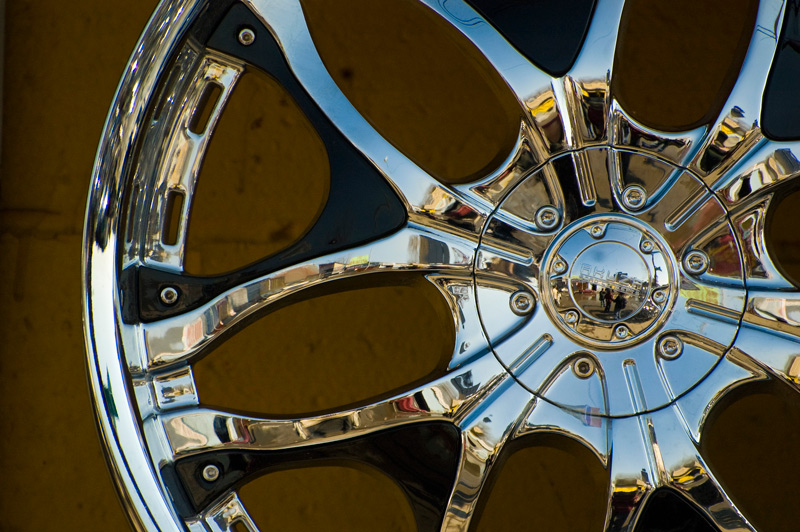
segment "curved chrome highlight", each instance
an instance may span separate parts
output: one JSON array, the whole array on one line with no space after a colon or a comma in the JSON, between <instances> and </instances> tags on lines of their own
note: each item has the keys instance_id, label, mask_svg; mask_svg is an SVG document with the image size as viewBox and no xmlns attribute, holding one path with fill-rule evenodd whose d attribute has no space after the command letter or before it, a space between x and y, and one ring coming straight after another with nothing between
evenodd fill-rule
<instances>
[{"instance_id":1,"label":"curved chrome highlight","mask_svg":"<svg viewBox=\"0 0 800 532\"><path fill-rule=\"evenodd\" d=\"M144 128L148 103L155 94L159 78L203 4L201 0L164 1L156 10L137 45L121 81L105 125L94 168L87 206L83 253L83 302L89 378L99 427L116 485L132 523L139 530L179 530L183 528L182 520L175 513L163 484L155 471L139 425L136 404L127 394L126 373L124 357L120 357L121 343L117 325L119 312L117 267L118 247L124 239L119 232L119 210L138 133Z\"/></svg>"}]
</instances>

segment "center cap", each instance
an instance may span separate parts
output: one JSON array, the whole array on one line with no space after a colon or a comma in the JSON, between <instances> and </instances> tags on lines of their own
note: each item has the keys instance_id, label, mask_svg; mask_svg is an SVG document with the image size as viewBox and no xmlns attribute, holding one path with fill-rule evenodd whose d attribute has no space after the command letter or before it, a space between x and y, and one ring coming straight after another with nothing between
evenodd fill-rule
<instances>
[{"instance_id":1,"label":"center cap","mask_svg":"<svg viewBox=\"0 0 800 532\"><path fill-rule=\"evenodd\" d=\"M712 373L736 339L747 302L743 266L748 264L724 205L695 174L647 155L601 147L557 156L513 187L487 219L474 262L475 307L484 337L507 373L529 392L544 399L532 412L542 424L555 419L549 405L557 405L579 423L589 424L591 415L623 417L658 409L673 402ZM607 433L598 424L597 438Z\"/></svg>"},{"instance_id":2,"label":"center cap","mask_svg":"<svg viewBox=\"0 0 800 532\"><path fill-rule=\"evenodd\" d=\"M673 280L677 271L671 253L659 234L640 221L628 216L611 214L586 218L566 230L557 238L544 258L540 282L551 289L542 292L542 301L554 320L565 333L579 341L598 347L620 347L641 341L655 331L663 320L674 297Z\"/></svg>"},{"instance_id":3,"label":"center cap","mask_svg":"<svg viewBox=\"0 0 800 532\"><path fill-rule=\"evenodd\" d=\"M618 322L637 313L646 302L651 281L651 272L640 254L624 244L616 242L602 242L588 247L576 257L569 274L569 289L572 300L585 316L607 322Z\"/></svg>"}]
</instances>

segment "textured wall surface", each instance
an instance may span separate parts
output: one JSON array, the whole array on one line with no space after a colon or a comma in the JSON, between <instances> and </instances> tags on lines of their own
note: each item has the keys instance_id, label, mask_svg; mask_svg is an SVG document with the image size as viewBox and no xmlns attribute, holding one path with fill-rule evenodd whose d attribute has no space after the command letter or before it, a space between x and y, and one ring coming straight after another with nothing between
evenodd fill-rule
<instances>
[{"instance_id":1,"label":"textured wall surface","mask_svg":"<svg viewBox=\"0 0 800 532\"><path fill-rule=\"evenodd\" d=\"M111 0L15 0L7 2L0 200L0 300L5 304L0 315L0 472L0 531L125 530L129 528L108 474L97 435L87 386L80 299L81 237L88 182L103 122L122 70L155 2ZM335 407L394 389L436 370L452 342L440 299L419 283L349 292L289 307L263 319L201 363L197 371L201 400L210 404L281 413L295 413ZM508 96L486 65L433 21L400 1L349 0L345 2L307 1L323 57L340 87L391 139L432 172L451 182L481 172L504 157L511 138ZM192 218L187 263L192 272L219 272L243 265L296 239L313 220L325 195L326 159L312 132L277 87L254 76L238 89L209 152ZM676 126L697 122L713 100L739 41L737 13L747 12L729 2L679 1L639 10L620 60L627 67L622 92L641 117ZM373 530L379 516L391 516L385 530L408 530L412 519L399 491L385 478L355 470L328 467L269 475L242 494L255 516L267 524L263 530ZM601 528L606 485L602 466L581 450L568 453L546 440L513 457L486 511L500 530L524 530L516 516L521 507L538 518L527 525L543 530L581 529L586 522ZM751 507L770 508L775 516L787 515L800 477L791 449L798 445L798 410L782 400L760 395L722 417L710 444ZM796 249L797 236L786 233L774 237L786 249ZM774 516L773 530L789 529L786 520ZM783 210L787 227L796 217L790 208Z\"/></svg>"}]
</instances>

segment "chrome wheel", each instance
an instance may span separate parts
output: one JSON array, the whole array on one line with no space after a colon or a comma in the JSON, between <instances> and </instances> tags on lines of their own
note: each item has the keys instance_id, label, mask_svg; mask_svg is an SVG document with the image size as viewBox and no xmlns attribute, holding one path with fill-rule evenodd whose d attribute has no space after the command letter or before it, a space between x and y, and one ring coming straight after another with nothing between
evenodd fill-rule
<instances>
[{"instance_id":1,"label":"chrome wheel","mask_svg":"<svg viewBox=\"0 0 800 532\"><path fill-rule=\"evenodd\" d=\"M800 171L800 135L779 111L786 78L794 69L797 7L762 0L741 71L717 117L689 131L669 132L637 122L611 90L623 3L613 0L590 2L573 57L536 66L504 19L479 2L420 0L420 4L468 39L500 75L517 102L521 119L513 151L494 169L468 183L444 184L383 137L338 88L316 50L300 0L203 1L167 0L159 6L135 51L110 112L94 172L87 211L84 254L84 312L91 383L100 429L119 490L136 526L146 530L258 530L236 493L249 480L282 468L338 460L362 463L392 476L408 499L419 530L468 530L487 494L491 473L506 451L535 434L553 433L589 448L610 475L605 530L634 530L648 503L667 492L698 512L701 524L723 530L754 530L705 459L700 442L710 409L745 384L771 381L798 388L799 295L766 246L765 226L774 199ZM423 276L446 302L456 343L443 373L392 396L321 414L290 418L249 415L205 407L192 370L197 361L253 320L281 306L361 284L412 273ZM316 221L296 244L227 275L201 277L184 273L189 216L204 153L235 86L246 71L266 71L287 90L324 142L330 165L329 197Z\"/></svg>"}]
</instances>

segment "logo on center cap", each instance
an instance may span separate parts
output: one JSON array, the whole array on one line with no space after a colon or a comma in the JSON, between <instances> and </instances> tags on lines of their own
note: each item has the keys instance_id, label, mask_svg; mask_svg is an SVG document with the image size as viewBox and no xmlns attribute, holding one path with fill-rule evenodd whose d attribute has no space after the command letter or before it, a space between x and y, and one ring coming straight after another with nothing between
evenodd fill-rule
<instances>
[{"instance_id":1,"label":"logo on center cap","mask_svg":"<svg viewBox=\"0 0 800 532\"><path fill-rule=\"evenodd\" d=\"M586 315L605 322L614 322L623 320L639 311L647 299L651 286L651 278L650 269L639 253L628 246L618 242L601 242L588 247L576 257L569 276L569 289L572 300Z\"/></svg>"},{"instance_id":2,"label":"logo on center cap","mask_svg":"<svg viewBox=\"0 0 800 532\"><path fill-rule=\"evenodd\" d=\"M585 219L568 227L554 240L543 258L540 283L550 288L542 292L541 302L553 321L569 336L585 345L614 348L621 347L641 341L652 334L669 315L668 309L674 301L677 293L672 287L676 286L675 277L677 269L670 248L657 232L644 223L626 215L609 214Z\"/></svg>"}]
</instances>

